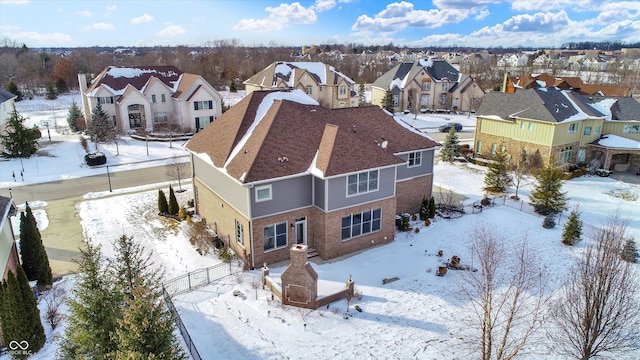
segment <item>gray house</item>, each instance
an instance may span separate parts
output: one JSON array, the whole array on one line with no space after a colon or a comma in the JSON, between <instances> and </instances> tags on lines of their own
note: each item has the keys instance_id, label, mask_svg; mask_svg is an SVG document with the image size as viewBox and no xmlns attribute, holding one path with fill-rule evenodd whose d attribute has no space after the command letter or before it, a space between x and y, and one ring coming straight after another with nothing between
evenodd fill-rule
<instances>
[{"instance_id":1,"label":"gray house","mask_svg":"<svg viewBox=\"0 0 640 360\"><path fill-rule=\"evenodd\" d=\"M423 197L431 197L434 151L439 144L375 106L335 109L326 108L299 90L286 91L254 91L191 139L186 146L191 154L196 212L220 235L229 235L229 246L249 261L251 267L288 259L290 246L304 243L325 260L392 241L395 233L395 215L404 212L417 213Z\"/></svg>"}]
</instances>

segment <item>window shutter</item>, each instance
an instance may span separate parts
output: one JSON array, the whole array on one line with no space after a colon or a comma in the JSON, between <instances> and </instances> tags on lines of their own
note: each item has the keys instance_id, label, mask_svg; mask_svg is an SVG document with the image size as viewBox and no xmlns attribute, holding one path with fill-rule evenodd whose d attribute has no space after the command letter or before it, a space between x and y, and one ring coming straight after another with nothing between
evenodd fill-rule
<instances>
[{"instance_id":1,"label":"window shutter","mask_svg":"<svg viewBox=\"0 0 640 360\"><path fill-rule=\"evenodd\" d=\"M209 109L213 109L212 103L211 99L208 103L209 107Z\"/></svg>"},{"instance_id":2,"label":"window shutter","mask_svg":"<svg viewBox=\"0 0 640 360\"><path fill-rule=\"evenodd\" d=\"M198 110L198 102L194 102L194 110Z\"/></svg>"}]
</instances>

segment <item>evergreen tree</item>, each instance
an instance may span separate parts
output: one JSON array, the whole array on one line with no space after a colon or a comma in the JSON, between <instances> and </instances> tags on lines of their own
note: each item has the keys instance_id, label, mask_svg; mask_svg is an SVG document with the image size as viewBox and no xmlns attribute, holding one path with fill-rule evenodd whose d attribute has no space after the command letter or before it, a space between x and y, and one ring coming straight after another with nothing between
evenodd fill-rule
<instances>
[{"instance_id":1,"label":"evergreen tree","mask_svg":"<svg viewBox=\"0 0 640 360\"><path fill-rule=\"evenodd\" d=\"M8 272L6 281L0 288L1 293L0 297L2 313L0 315L4 342L7 344L13 341L21 342L26 341L28 346L24 353L13 354L13 358L26 359L30 353L35 353L43 347L46 339L43 326L40 320L40 314L33 290L30 287L26 275L21 267L17 265L17 278L12 271Z\"/></svg>"},{"instance_id":2,"label":"evergreen tree","mask_svg":"<svg viewBox=\"0 0 640 360\"><path fill-rule=\"evenodd\" d=\"M115 128L107 113L103 109L100 103L98 103L91 113L91 121L89 124L87 131L95 145L97 150L98 143L106 143L114 141L117 135Z\"/></svg>"},{"instance_id":3,"label":"evergreen tree","mask_svg":"<svg viewBox=\"0 0 640 360\"><path fill-rule=\"evenodd\" d=\"M364 83L360 83L359 88L359 93L358 91L359 97L359 106L363 106L367 105L366 95L365 92L365 88Z\"/></svg>"},{"instance_id":4,"label":"evergreen tree","mask_svg":"<svg viewBox=\"0 0 640 360\"><path fill-rule=\"evenodd\" d=\"M542 226L547 229L551 229L551 228L555 227L556 224L555 219L555 215L552 213L550 213L546 215L543 221L543 225Z\"/></svg>"},{"instance_id":5,"label":"evergreen tree","mask_svg":"<svg viewBox=\"0 0 640 360\"><path fill-rule=\"evenodd\" d=\"M25 213L21 213L20 226L20 249L23 266L25 273L30 281L37 280L39 286L46 286L52 284L52 274L46 250L42 242L41 235L37 227L37 223L29 206L26 202L26 209Z\"/></svg>"},{"instance_id":6,"label":"evergreen tree","mask_svg":"<svg viewBox=\"0 0 640 360\"><path fill-rule=\"evenodd\" d=\"M16 102L17 101L21 101L22 99L22 94L19 89L17 85L11 80L7 83L5 89L12 94L17 96Z\"/></svg>"},{"instance_id":7,"label":"evergreen tree","mask_svg":"<svg viewBox=\"0 0 640 360\"><path fill-rule=\"evenodd\" d=\"M630 238L625 243L621 252L621 258L625 261L632 263L636 263L638 255L636 247L635 242L634 240Z\"/></svg>"},{"instance_id":8,"label":"evergreen tree","mask_svg":"<svg viewBox=\"0 0 640 360\"><path fill-rule=\"evenodd\" d=\"M61 78L57 78L55 82L55 87L57 95L58 94L63 94L67 92L68 90L67 84L66 84L65 80Z\"/></svg>"},{"instance_id":9,"label":"evergreen tree","mask_svg":"<svg viewBox=\"0 0 640 360\"><path fill-rule=\"evenodd\" d=\"M46 99L49 100L53 100L57 98L57 93L54 87L53 82L52 84L49 80L46 84Z\"/></svg>"},{"instance_id":10,"label":"evergreen tree","mask_svg":"<svg viewBox=\"0 0 640 360\"><path fill-rule=\"evenodd\" d=\"M424 221L424 220L428 219L429 215L429 198L428 200L425 196L422 201L420 210L419 212L420 216L420 220Z\"/></svg>"},{"instance_id":11,"label":"evergreen tree","mask_svg":"<svg viewBox=\"0 0 640 360\"><path fill-rule=\"evenodd\" d=\"M440 151L440 156L443 161L453 162L454 158L460 156L461 153L458 136L456 132L454 127L452 127L446 137L443 147Z\"/></svg>"},{"instance_id":12,"label":"evergreen tree","mask_svg":"<svg viewBox=\"0 0 640 360\"><path fill-rule=\"evenodd\" d=\"M501 145L500 147L492 157L494 163L489 166L488 170L485 174L484 182L486 186L485 190L489 192L498 193L504 193L509 186L513 184L513 180L508 168L508 155L505 148Z\"/></svg>"},{"instance_id":13,"label":"evergreen tree","mask_svg":"<svg viewBox=\"0 0 640 360\"><path fill-rule=\"evenodd\" d=\"M78 263L78 268L76 284L72 291L73 296L68 299L69 312L64 337L60 344L59 355L60 359L110 359L112 354L117 350L117 345L112 339L112 335L117 327L117 319L121 318L122 295L115 290L112 273L103 260L100 247L92 245L89 241L86 251L81 249L81 257Z\"/></svg>"},{"instance_id":14,"label":"evergreen tree","mask_svg":"<svg viewBox=\"0 0 640 360\"><path fill-rule=\"evenodd\" d=\"M382 107L389 112L393 114L394 112L393 99L392 94L390 89L387 89L387 90L384 97L382 101Z\"/></svg>"},{"instance_id":15,"label":"evergreen tree","mask_svg":"<svg viewBox=\"0 0 640 360\"><path fill-rule=\"evenodd\" d=\"M236 84L234 80L231 80L229 88L230 93L236 93L237 91L237 89Z\"/></svg>"},{"instance_id":16,"label":"evergreen tree","mask_svg":"<svg viewBox=\"0 0 640 360\"><path fill-rule=\"evenodd\" d=\"M25 118L20 115L16 110L15 105L10 115L5 124L5 135L0 135L0 142L4 148L1 154L3 157L10 158L28 158L37 152L38 145L38 140L41 136L40 130L34 125L33 129L25 127Z\"/></svg>"},{"instance_id":17,"label":"evergreen tree","mask_svg":"<svg viewBox=\"0 0 640 360\"><path fill-rule=\"evenodd\" d=\"M168 210L169 214L173 215L177 215L179 211L179 207L172 187L170 185L169 190L169 197Z\"/></svg>"},{"instance_id":18,"label":"evergreen tree","mask_svg":"<svg viewBox=\"0 0 640 360\"><path fill-rule=\"evenodd\" d=\"M539 174L535 177L537 182L530 196L530 201L536 212L543 215L554 213L558 213L566 209L567 201L565 194L560 191L562 186L562 170L553 165L556 161L552 158L549 164L543 167Z\"/></svg>"},{"instance_id":19,"label":"evergreen tree","mask_svg":"<svg viewBox=\"0 0 640 360\"><path fill-rule=\"evenodd\" d=\"M435 218L436 213L436 209L435 200L432 196L429 200L429 216L428 216L430 219Z\"/></svg>"},{"instance_id":20,"label":"evergreen tree","mask_svg":"<svg viewBox=\"0 0 640 360\"><path fill-rule=\"evenodd\" d=\"M133 237L122 235L113 243L116 254L115 261L110 265L114 272L114 282L117 289L125 296L125 300L133 298L133 294L134 290L138 285L154 291L160 296L159 285L161 282L161 273L152 267L151 257L150 254L145 254L144 248L133 240Z\"/></svg>"},{"instance_id":21,"label":"evergreen tree","mask_svg":"<svg viewBox=\"0 0 640 360\"><path fill-rule=\"evenodd\" d=\"M78 129L78 123L80 122L84 122L83 114L74 99L68 112L67 121L68 124L70 129L75 132L75 131L79 131L82 129Z\"/></svg>"},{"instance_id":22,"label":"evergreen tree","mask_svg":"<svg viewBox=\"0 0 640 360\"><path fill-rule=\"evenodd\" d=\"M168 205L166 197L164 193L160 188L158 191L158 208L160 213L163 214L167 214L168 212Z\"/></svg>"},{"instance_id":23,"label":"evergreen tree","mask_svg":"<svg viewBox=\"0 0 640 360\"><path fill-rule=\"evenodd\" d=\"M562 238L562 242L563 244L571 246L580 241L582 233L582 223L580 219L580 212L577 205L572 210L563 229Z\"/></svg>"}]
</instances>

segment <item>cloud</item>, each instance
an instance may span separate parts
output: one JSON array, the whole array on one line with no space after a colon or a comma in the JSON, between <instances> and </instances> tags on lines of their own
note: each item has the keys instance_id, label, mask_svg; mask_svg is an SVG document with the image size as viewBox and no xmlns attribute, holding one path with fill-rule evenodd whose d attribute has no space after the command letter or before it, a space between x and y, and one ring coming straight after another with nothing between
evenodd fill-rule
<instances>
[{"instance_id":1,"label":"cloud","mask_svg":"<svg viewBox=\"0 0 640 360\"><path fill-rule=\"evenodd\" d=\"M277 7L266 7L265 11L269 13L268 17L264 19L241 19L240 22L233 27L234 30L255 31L264 32L284 29L289 23L304 24L313 24L318 20L315 12L312 7L306 8L296 2L291 4L281 4Z\"/></svg>"},{"instance_id":2,"label":"cloud","mask_svg":"<svg viewBox=\"0 0 640 360\"><path fill-rule=\"evenodd\" d=\"M21 41L25 39L39 42L43 44L58 44L69 43L72 37L66 34L57 32L44 34L36 32L19 32L17 33L12 33L8 34L11 38L15 39L19 39Z\"/></svg>"},{"instance_id":3,"label":"cloud","mask_svg":"<svg viewBox=\"0 0 640 360\"><path fill-rule=\"evenodd\" d=\"M88 10L81 10L83 11L78 11L77 13L82 16L90 17L94 15Z\"/></svg>"},{"instance_id":4,"label":"cloud","mask_svg":"<svg viewBox=\"0 0 640 360\"><path fill-rule=\"evenodd\" d=\"M112 6L107 6L107 11L111 12L117 9L117 6L115 5L110 5Z\"/></svg>"},{"instance_id":5,"label":"cloud","mask_svg":"<svg viewBox=\"0 0 640 360\"><path fill-rule=\"evenodd\" d=\"M85 30L113 30L116 28L111 24L101 22L99 23L95 23L89 26L85 27Z\"/></svg>"},{"instance_id":6,"label":"cloud","mask_svg":"<svg viewBox=\"0 0 640 360\"><path fill-rule=\"evenodd\" d=\"M20 28L16 26L12 25L0 25L0 32L5 33L11 33L11 32L19 30Z\"/></svg>"},{"instance_id":7,"label":"cloud","mask_svg":"<svg viewBox=\"0 0 640 360\"><path fill-rule=\"evenodd\" d=\"M353 0L316 0L314 4L311 8L318 12L321 12L329 10L335 7L337 3L348 3L352 1Z\"/></svg>"},{"instance_id":8,"label":"cloud","mask_svg":"<svg viewBox=\"0 0 640 360\"><path fill-rule=\"evenodd\" d=\"M557 31L567 26L569 22L569 17L565 11L561 11L557 13L548 12L544 13L517 15L506 21L502 25L505 31L521 32L524 31Z\"/></svg>"},{"instance_id":9,"label":"cloud","mask_svg":"<svg viewBox=\"0 0 640 360\"><path fill-rule=\"evenodd\" d=\"M131 23L135 25L143 23L148 23L153 21L154 19L154 17L145 13L141 16L133 19L132 18Z\"/></svg>"},{"instance_id":10,"label":"cloud","mask_svg":"<svg viewBox=\"0 0 640 360\"><path fill-rule=\"evenodd\" d=\"M500 3L504 1L500 0L432 0L433 5L440 9L468 9L473 8L480 7L491 4Z\"/></svg>"},{"instance_id":11,"label":"cloud","mask_svg":"<svg viewBox=\"0 0 640 360\"><path fill-rule=\"evenodd\" d=\"M0 4L5 5L22 5L30 3L30 0L0 0Z\"/></svg>"},{"instance_id":12,"label":"cloud","mask_svg":"<svg viewBox=\"0 0 640 360\"><path fill-rule=\"evenodd\" d=\"M484 8L480 10L475 17L476 18L474 19L479 21L484 19L491 14L489 10L485 8Z\"/></svg>"},{"instance_id":13,"label":"cloud","mask_svg":"<svg viewBox=\"0 0 640 360\"><path fill-rule=\"evenodd\" d=\"M514 0L511 5L512 9L520 12L537 11L547 11L571 8L579 10L589 9L590 10L597 10L603 2L607 2L607 0L554 0L553 1L547 0Z\"/></svg>"},{"instance_id":14,"label":"cloud","mask_svg":"<svg viewBox=\"0 0 640 360\"><path fill-rule=\"evenodd\" d=\"M163 29L159 31L156 35L162 37L172 37L182 35L186 33L186 31L182 26L178 25L168 25Z\"/></svg>"}]
</instances>

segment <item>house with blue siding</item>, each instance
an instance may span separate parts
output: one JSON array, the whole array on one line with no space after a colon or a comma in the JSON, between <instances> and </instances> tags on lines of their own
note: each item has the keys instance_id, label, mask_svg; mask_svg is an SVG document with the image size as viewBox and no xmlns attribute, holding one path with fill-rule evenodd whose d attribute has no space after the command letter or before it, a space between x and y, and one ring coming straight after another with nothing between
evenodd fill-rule
<instances>
[{"instance_id":1,"label":"house with blue siding","mask_svg":"<svg viewBox=\"0 0 640 360\"><path fill-rule=\"evenodd\" d=\"M432 196L434 151L440 144L376 106L331 109L324 107L300 90L282 91L259 91L254 91L196 135L186 144L191 160L196 211L218 235L228 239L230 247L249 262L251 268L288 259L290 246L303 243L325 260L390 242L394 239L396 214L418 212L423 198Z\"/></svg>"}]
</instances>

